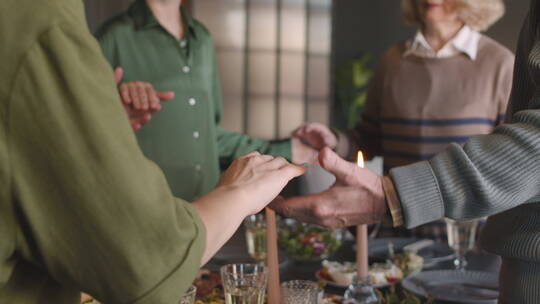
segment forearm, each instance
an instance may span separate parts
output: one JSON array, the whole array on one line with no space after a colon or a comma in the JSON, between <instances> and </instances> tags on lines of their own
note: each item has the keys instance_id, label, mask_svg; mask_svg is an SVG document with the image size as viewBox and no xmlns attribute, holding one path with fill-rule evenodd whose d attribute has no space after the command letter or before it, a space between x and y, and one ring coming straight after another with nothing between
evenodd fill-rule
<instances>
[{"instance_id":1,"label":"forearm","mask_svg":"<svg viewBox=\"0 0 540 304\"><path fill-rule=\"evenodd\" d=\"M219 150L219 155L221 163L228 166L234 159L253 151L257 151L263 154L267 154L275 156L280 156L285 158L290 161L292 161L291 140L283 140L269 141L257 138L252 138L247 135L228 131L219 127L217 138Z\"/></svg>"},{"instance_id":2,"label":"forearm","mask_svg":"<svg viewBox=\"0 0 540 304\"><path fill-rule=\"evenodd\" d=\"M235 232L248 214L245 208L246 204L241 196L238 189L233 191L229 188L223 187L218 187L213 191L197 200L193 204L206 228L206 245L201 262L201 266L207 263L210 259L230 238Z\"/></svg>"},{"instance_id":3,"label":"forearm","mask_svg":"<svg viewBox=\"0 0 540 304\"><path fill-rule=\"evenodd\" d=\"M537 177L537 172L540 172L540 146L538 142L540 138L540 111L530 110L517 113L514 118L514 124L508 124L498 127L493 134L471 138L464 147L454 145L428 162L419 163L404 167L393 169L391 173L403 209L406 226L412 227L444 217L464 220L496 214L525 203L532 202L539 196L540 182Z\"/></svg>"}]
</instances>

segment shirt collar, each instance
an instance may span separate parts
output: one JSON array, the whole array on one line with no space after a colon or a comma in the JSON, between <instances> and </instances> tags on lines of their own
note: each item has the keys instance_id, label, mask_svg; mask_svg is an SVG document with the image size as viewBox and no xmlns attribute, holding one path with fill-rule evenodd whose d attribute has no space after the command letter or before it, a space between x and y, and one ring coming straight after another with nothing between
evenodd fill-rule
<instances>
[{"instance_id":1,"label":"shirt collar","mask_svg":"<svg viewBox=\"0 0 540 304\"><path fill-rule=\"evenodd\" d=\"M128 10L129 15L133 18L136 30L140 30L147 29L155 27L162 27L159 23L148 6L145 0L136 0L130 7ZM183 8L180 9L184 25L185 23L186 33L187 33L194 38L196 38L196 32L194 26L194 21L192 17L187 14Z\"/></svg>"},{"instance_id":2,"label":"shirt collar","mask_svg":"<svg viewBox=\"0 0 540 304\"><path fill-rule=\"evenodd\" d=\"M448 42L442 49L437 52L434 51L428 43L421 31L418 31L414 38L406 43L406 49L403 56L416 55L421 57L442 58L451 57L461 53L465 54L472 60L476 59L478 51L478 44L481 36L478 32L474 31L469 27L466 24L456 35L453 39Z\"/></svg>"}]
</instances>

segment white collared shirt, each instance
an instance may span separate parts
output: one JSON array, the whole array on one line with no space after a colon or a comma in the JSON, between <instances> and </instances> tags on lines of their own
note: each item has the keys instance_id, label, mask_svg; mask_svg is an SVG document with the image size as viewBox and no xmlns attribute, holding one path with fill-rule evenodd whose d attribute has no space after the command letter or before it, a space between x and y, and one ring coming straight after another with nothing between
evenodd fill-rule
<instances>
[{"instance_id":1,"label":"white collared shirt","mask_svg":"<svg viewBox=\"0 0 540 304\"><path fill-rule=\"evenodd\" d=\"M421 31L418 31L415 37L406 43L406 49L403 56L413 55L426 58L446 58L455 56L459 54L466 54L471 60L475 60L478 52L478 44L482 34L472 30L469 26L465 25L456 35L453 39L448 42L445 46L438 51L434 51L428 43Z\"/></svg>"}]
</instances>

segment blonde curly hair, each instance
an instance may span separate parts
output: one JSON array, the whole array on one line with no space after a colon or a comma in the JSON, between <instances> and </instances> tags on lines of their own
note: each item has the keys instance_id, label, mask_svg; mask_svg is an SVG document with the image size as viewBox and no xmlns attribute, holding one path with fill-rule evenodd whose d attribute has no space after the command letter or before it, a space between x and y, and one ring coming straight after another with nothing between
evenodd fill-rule
<instances>
[{"instance_id":1,"label":"blonde curly hair","mask_svg":"<svg viewBox=\"0 0 540 304\"><path fill-rule=\"evenodd\" d=\"M502 0L455 0L458 5L458 16L463 22L474 30L479 31L485 31L502 17L505 12L505 6ZM407 24L413 24L422 25L422 21L417 8L416 2L417 0L401 0L401 5L402 17Z\"/></svg>"}]
</instances>

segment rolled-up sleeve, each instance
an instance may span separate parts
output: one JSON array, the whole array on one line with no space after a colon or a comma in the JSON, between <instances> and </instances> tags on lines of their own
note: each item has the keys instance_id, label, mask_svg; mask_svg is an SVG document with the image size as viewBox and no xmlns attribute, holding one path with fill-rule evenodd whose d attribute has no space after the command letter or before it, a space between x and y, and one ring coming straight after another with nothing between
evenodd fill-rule
<instances>
[{"instance_id":1,"label":"rolled-up sleeve","mask_svg":"<svg viewBox=\"0 0 540 304\"><path fill-rule=\"evenodd\" d=\"M162 172L157 166L142 155L122 108L114 82L112 71L102 56L98 45L81 23L66 21L46 30L29 50L17 73L9 104L8 138L13 174L13 191L20 224L19 252L22 257L36 264L63 285L79 289L89 293L105 303L176 303L191 283L199 267L205 244L205 229L193 206L172 196Z\"/></svg>"}]
</instances>

